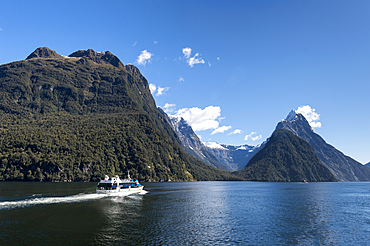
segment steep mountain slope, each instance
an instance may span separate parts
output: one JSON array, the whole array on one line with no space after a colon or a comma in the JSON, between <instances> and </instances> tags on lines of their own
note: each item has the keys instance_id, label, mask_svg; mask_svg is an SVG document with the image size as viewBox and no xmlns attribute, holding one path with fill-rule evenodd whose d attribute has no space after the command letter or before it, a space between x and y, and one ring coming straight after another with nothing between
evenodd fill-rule
<instances>
[{"instance_id":1,"label":"steep mountain slope","mask_svg":"<svg viewBox=\"0 0 370 246\"><path fill-rule=\"evenodd\" d=\"M222 144L210 143L205 143L208 151L214 155L218 159L220 163L227 167L231 171L235 171L243 169L248 163L251 158L259 151L264 147L265 143L260 144L262 145L254 146L245 145L237 146L226 145Z\"/></svg>"},{"instance_id":2,"label":"steep mountain slope","mask_svg":"<svg viewBox=\"0 0 370 246\"><path fill-rule=\"evenodd\" d=\"M213 168L201 162L184 152L180 146L180 141L162 114L158 111L146 80L134 65L123 65L118 58L109 52L78 51L67 57L59 55L54 51L44 47L36 49L26 60L0 65L0 180L97 180L104 174L112 174L124 175L129 169L132 175L143 180L222 180L232 178L229 173Z\"/></svg>"},{"instance_id":3,"label":"steep mountain slope","mask_svg":"<svg viewBox=\"0 0 370 246\"><path fill-rule=\"evenodd\" d=\"M240 170L244 168L253 155L263 148L264 144L257 146L241 145L243 146L231 146L220 144L206 142L202 142L183 118L172 117L167 115L162 109L158 108L159 110L167 120L177 134L178 138L179 138L185 151L203 162L220 169L232 171Z\"/></svg>"},{"instance_id":4,"label":"steep mountain slope","mask_svg":"<svg viewBox=\"0 0 370 246\"><path fill-rule=\"evenodd\" d=\"M284 129L280 129L275 131L270 138L263 149L253 156L248 165L243 170L235 172L234 173L248 180L257 181L290 182L299 182L304 180L311 181L334 181L336 180L332 173L323 165L315 153L313 148L304 140L296 136L289 131Z\"/></svg>"},{"instance_id":5,"label":"steep mountain slope","mask_svg":"<svg viewBox=\"0 0 370 246\"><path fill-rule=\"evenodd\" d=\"M167 115L162 109L158 108L158 109L167 120L177 134L177 135L180 140L185 151L194 157L203 162L218 169L229 170L226 166L222 165L212 153L210 153L191 128L183 118L172 117Z\"/></svg>"},{"instance_id":6,"label":"steep mountain slope","mask_svg":"<svg viewBox=\"0 0 370 246\"><path fill-rule=\"evenodd\" d=\"M290 131L301 138L307 141L315 150L315 152L324 165L331 171L338 180L345 181L370 181L370 170L361 164L350 157L345 155L334 147L326 143L324 139L317 134L313 132L311 127L305 118L302 114L297 113L293 110L291 111L286 119L278 123L276 130L281 129L286 129Z\"/></svg>"}]
</instances>

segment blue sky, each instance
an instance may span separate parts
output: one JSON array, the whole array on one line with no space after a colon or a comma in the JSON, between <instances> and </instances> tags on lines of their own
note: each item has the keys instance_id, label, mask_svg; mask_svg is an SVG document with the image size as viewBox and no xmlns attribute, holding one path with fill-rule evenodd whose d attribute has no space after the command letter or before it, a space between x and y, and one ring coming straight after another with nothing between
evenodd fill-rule
<instances>
[{"instance_id":1,"label":"blue sky","mask_svg":"<svg viewBox=\"0 0 370 246\"><path fill-rule=\"evenodd\" d=\"M346 154L363 163L370 162L370 96L370 1L262 1L111 1L0 1L0 64L24 59L38 47L49 47L64 56L78 50L91 48L97 51L110 51L121 59L124 64L130 63L137 66L150 83L156 103L172 115L183 115L191 123L202 140L234 145L248 144L257 145L270 136L278 122L287 116L290 110L305 106L302 110L314 112L318 118L314 122L322 125L313 129L328 142Z\"/></svg>"}]
</instances>

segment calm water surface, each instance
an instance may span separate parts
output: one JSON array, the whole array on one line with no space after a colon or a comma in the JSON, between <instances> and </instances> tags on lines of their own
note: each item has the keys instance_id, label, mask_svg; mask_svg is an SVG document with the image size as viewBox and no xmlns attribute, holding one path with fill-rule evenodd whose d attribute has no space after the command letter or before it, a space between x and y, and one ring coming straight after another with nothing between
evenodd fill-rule
<instances>
[{"instance_id":1,"label":"calm water surface","mask_svg":"<svg viewBox=\"0 0 370 246\"><path fill-rule=\"evenodd\" d=\"M0 245L370 245L370 183L307 183L218 182L158 183L144 183L147 193L128 197L111 197L94 194L96 183L30 183L2 182L0 186Z\"/></svg>"}]
</instances>

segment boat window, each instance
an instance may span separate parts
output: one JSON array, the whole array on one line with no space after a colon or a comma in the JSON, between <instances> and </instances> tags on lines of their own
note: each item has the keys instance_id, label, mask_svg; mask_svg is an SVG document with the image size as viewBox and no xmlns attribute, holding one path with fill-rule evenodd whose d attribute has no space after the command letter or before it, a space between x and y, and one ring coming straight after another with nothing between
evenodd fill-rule
<instances>
[{"instance_id":1,"label":"boat window","mask_svg":"<svg viewBox=\"0 0 370 246\"><path fill-rule=\"evenodd\" d=\"M110 183L99 183L98 186L98 188L102 188L100 187L105 188L111 188L112 186L112 184Z\"/></svg>"}]
</instances>

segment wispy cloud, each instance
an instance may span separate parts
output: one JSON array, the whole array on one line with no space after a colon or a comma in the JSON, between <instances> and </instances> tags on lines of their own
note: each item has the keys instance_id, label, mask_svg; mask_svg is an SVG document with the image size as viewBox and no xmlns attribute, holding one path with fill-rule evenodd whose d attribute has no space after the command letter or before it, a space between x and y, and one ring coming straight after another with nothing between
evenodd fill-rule
<instances>
[{"instance_id":1,"label":"wispy cloud","mask_svg":"<svg viewBox=\"0 0 370 246\"><path fill-rule=\"evenodd\" d=\"M159 87L157 88L157 92L156 96L160 96L164 94L164 92L168 91L170 88L171 87Z\"/></svg>"},{"instance_id":2,"label":"wispy cloud","mask_svg":"<svg viewBox=\"0 0 370 246\"><path fill-rule=\"evenodd\" d=\"M229 135L241 134L243 131L239 129L234 130L233 132L226 134Z\"/></svg>"},{"instance_id":3,"label":"wispy cloud","mask_svg":"<svg viewBox=\"0 0 370 246\"><path fill-rule=\"evenodd\" d=\"M153 55L153 54L147 51L148 50L143 50L139 56L138 57L136 61L138 65L142 65L145 66L147 62L150 62L150 60Z\"/></svg>"},{"instance_id":4,"label":"wispy cloud","mask_svg":"<svg viewBox=\"0 0 370 246\"><path fill-rule=\"evenodd\" d=\"M164 94L164 92L168 91L171 88L169 87L163 87L157 86L154 84L149 84L149 88L152 94L155 94L156 96L160 96Z\"/></svg>"},{"instance_id":5,"label":"wispy cloud","mask_svg":"<svg viewBox=\"0 0 370 246\"><path fill-rule=\"evenodd\" d=\"M181 75L180 78L179 77L178 82L184 82L185 81L183 77Z\"/></svg>"},{"instance_id":6,"label":"wispy cloud","mask_svg":"<svg viewBox=\"0 0 370 246\"><path fill-rule=\"evenodd\" d=\"M137 42L136 40L132 46L134 46L132 47L136 46Z\"/></svg>"},{"instance_id":7,"label":"wispy cloud","mask_svg":"<svg viewBox=\"0 0 370 246\"><path fill-rule=\"evenodd\" d=\"M188 47L185 48L184 47L182 51L186 59L186 61L190 67L192 67L197 64L203 64L206 62L201 58L199 57L199 53L196 53L192 58L191 55L192 49Z\"/></svg>"},{"instance_id":8,"label":"wispy cloud","mask_svg":"<svg viewBox=\"0 0 370 246\"><path fill-rule=\"evenodd\" d=\"M227 131L233 127L230 126L222 126L217 128L209 135L213 135L218 133L222 133L226 131Z\"/></svg>"},{"instance_id":9,"label":"wispy cloud","mask_svg":"<svg viewBox=\"0 0 370 246\"><path fill-rule=\"evenodd\" d=\"M149 88L152 94L154 94L157 89L157 87L153 84L149 84Z\"/></svg>"},{"instance_id":10,"label":"wispy cloud","mask_svg":"<svg viewBox=\"0 0 370 246\"><path fill-rule=\"evenodd\" d=\"M168 113L172 113L174 112L176 108L176 104L173 104L165 103L164 107L163 105L163 109L166 113L170 114Z\"/></svg>"},{"instance_id":11,"label":"wispy cloud","mask_svg":"<svg viewBox=\"0 0 370 246\"><path fill-rule=\"evenodd\" d=\"M321 122L317 121L320 119L320 114L316 113L314 108L312 108L308 105L299 107L298 108L296 111L297 113L301 113L306 119L309 123L312 128L320 128L321 126Z\"/></svg>"},{"instance_id":12,"label":"wispy cloud","mask_svg":"<svg viewBox=\"0 0 370 246\"><path fill-rule=\"evenodd\" d=\"M252 136L258 133L256 132L251 132L250 134L245 136L244 139L246 142L248 139L252 139L250 140L254 141L258 140L262 138L262 135L257 136L253 137Z\"/></svg>"}]
</instances>

